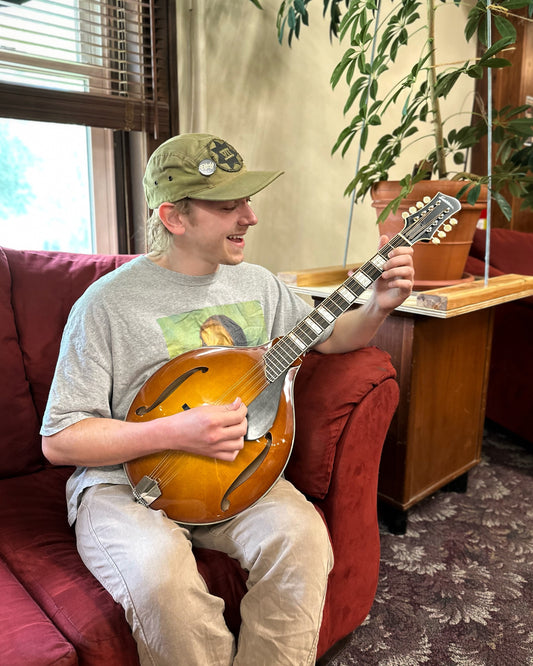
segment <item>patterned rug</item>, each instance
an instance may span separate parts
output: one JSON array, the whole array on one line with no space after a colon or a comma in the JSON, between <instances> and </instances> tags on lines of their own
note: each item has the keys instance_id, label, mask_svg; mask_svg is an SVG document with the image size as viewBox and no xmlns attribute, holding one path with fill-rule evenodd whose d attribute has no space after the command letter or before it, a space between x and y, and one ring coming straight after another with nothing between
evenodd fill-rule
<instances>
[{"instance_id":1,"label":"patterned rug","mask_svg":"<svg viewBox=\"0 0 533 666\"><path fill-rule=\"evenodd\" d=\"M532 666L533 659L533 446L516 440L493 425L486 424L481 464L469 472L467 493L439 492L410 510L406 535L391 535L383 526L381 530L382 555L379 587L368 619L350 637L340 652L328 662L328 666L372 665L379 666Z\"/></svg>"}]
</instances>

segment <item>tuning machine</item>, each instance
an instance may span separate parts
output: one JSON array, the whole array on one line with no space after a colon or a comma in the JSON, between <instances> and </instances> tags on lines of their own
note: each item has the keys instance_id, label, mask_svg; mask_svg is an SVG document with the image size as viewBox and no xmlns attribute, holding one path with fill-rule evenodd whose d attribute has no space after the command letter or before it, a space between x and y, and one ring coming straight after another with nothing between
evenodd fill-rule
<instances>
[{"instance_id":1,"label":"tuning machine","mask_svg":"<svg viewBox=\"0 0 533 666\"><path fill-rule=\"evenodd\" d=\"M434 244L440 244L441 240L446 237L447 233L451 231L453 226L457 225L458 221L454 218L449 219L443 226L442 230L439 230L436 235L430 240Z\"/></svg>"}]
</instances>

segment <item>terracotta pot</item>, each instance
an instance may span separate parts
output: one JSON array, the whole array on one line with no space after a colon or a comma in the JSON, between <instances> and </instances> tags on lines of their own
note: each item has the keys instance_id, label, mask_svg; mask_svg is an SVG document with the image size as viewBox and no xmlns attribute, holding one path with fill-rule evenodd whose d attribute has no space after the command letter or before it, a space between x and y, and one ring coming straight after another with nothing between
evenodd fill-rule
<instances>
[{"instance_id":1,"label":"terracotta pot","mask_svg":"<svg viewBox=\"0 0 533 666\"><path fill-rule=\"evenodd\" d=\"M425 289L453 284L473 278L463 273L480 213L486 208L487 192L486 186L482 186L482 193L474 207L467 203L463 196L460 200L463 208L455 216L458 223L437 246L430 242L419 242L414 245L415 289ZM395 214L390 214L383 224L379 225L380 233L390 237L398 233L404 226L402 214L426 196L433 197L439 192L456 197L456 193L462 188L465 182L444 180L430 180L417 183L408 199L404 200ZM373 206L379 215L389 202L400 193L400 181L382 181L373 187L372 192Z\"/></svg>"}]
</instances>

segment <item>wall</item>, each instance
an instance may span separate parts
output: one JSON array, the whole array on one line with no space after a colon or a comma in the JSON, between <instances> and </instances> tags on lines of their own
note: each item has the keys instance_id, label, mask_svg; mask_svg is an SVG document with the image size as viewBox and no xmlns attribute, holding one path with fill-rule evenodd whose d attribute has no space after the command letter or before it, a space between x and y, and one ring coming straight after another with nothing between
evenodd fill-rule
<instances>
[{"instance_id":1,"label":"wall","mask_svg":"<svg viewBox=\"0 0 533 666\"><path fill-rule=\"evenodd\" d=\"M339 154L331 155L331 148L346 123L342 111L346 97L346 87L341 82L333 92L329 82L332 71L349 44L329 40L329 21L322 16L323 2L316 0L309 4L310 22L290 49L285 41L280 45L275 31L279 0L262 0L263 12L247 0L189 0L178 3L178 45L180 116L180 132L205 131L220 135L234 145L243 156L249 169L284 169L285 174L252 200L260 222L247 237L247 259L276 271L343 264L351 201L342 194L354 174L357 150L354 143L344 159ZM442 5L437 43L442 46L438 60L445 63L474 56L475 47L463 44L462 28L468 12L464 5L458 8L451 3ZM374 254L378 241L375 213L368 200L355 206L347 258L348 263L362 261ZM410 150L402 158L402 170L409 170L421 155L415 150ZM468 82L459 96L464 110L470 111L472 84ZM429 148L429 143L422 141L416 147L424 145L424 154ZM404 174L399 172L390 174L391 179ZM461 110L454 106L452 112Z\"/></svg>"}]
</instances>

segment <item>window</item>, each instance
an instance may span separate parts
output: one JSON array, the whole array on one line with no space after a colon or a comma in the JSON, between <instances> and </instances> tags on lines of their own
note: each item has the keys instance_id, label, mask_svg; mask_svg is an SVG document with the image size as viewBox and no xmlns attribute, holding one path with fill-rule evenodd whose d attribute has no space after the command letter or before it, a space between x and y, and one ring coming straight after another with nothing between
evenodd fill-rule
<instances>
[{"instance_id":1,"label":"window","mask_svg":"<svg viewBox=\"0 0 533 666\"><path fill-rule=\"evenodd\" d=\"M91 199L90 164L91 159L89 129L75 125L64 125L12 119L0 119L0 244L21 249L67 250L77 252L92 252L96 250Z\"/></svg>"},{"instance_id":2,"label":"window","mask_svg":"<svg viewBox=\"0 0 533 666\"><path fill-rule=\"evenodd\" d=\"M0 0L0 136L3 160L8 162L9 172L3 176L3 185L10 186L0 198L0 243L10 245L16 227L21 235L17 244L28 248L40 241L42 247L80 251L135 251L135 221L143 204L131 186L131 173L155 146L170 135L177 122L170 111L178 105L170 103L170 82L176 80L174 30L169 28L175 21L175 0L142 2L119 0ZM41 178L35 177L40 168Z\"/></svg>"}]
</instances>

